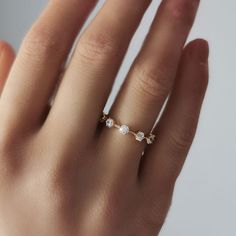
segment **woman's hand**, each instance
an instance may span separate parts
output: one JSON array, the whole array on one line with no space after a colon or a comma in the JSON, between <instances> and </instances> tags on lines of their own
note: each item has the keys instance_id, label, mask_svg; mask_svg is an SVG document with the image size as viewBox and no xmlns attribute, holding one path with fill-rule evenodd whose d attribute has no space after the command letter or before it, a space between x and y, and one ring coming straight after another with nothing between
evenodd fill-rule
<instances>
[{"instance_id":1,"label":"woman's hand","mask_svg":"<svg viewBox=\"0 0 236 236\"><path fill-rule=\"evenodd\" d=\"M62 68L78 32L95 4L96 0L50 0L46 9L24 39L22 46L11 69L0 100L0 235L9 236L31 236L72 235L85 236L156 235L161 229L170 205L176 179L180 172L194 136L201 106L208 81L208 44L203 40L196 40L184 47L185 42L191 28L199 4L199 0L164 0L159 9L143 46L131 68L123 85L110 111L110 116L121 123L129 125L130 129L136 131L140 130L148 135L153 128L157 138L153 145L136 141L132 134L123 135L115 128L110 129L99 122L117 73L132 37L150 2L149 0L112 0L106 1L101 11L82 35L70 62L66 68L52 107L48 109L48 104L58 82ZM0 79L3 86L14 58L14 53L0 61ZM154 127L155 122L169 93L170 98L158 124Z\"/></svg>"}]
</instances>

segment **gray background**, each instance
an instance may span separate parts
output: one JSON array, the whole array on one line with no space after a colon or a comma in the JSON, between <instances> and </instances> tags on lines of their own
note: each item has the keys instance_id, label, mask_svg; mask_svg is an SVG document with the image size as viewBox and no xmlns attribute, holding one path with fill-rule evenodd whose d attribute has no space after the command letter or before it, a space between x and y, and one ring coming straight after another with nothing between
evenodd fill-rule
<instances>
[{"instance_id":1,"label":"gray background","mask_svg":"<svg viewBox=\"0 0 236 236\"><path fill-rule=\"evenodd\" d=\"M173 204L166 223L161 234L163 236L173 235L184 236L221 236L223 235L232 236L236 235L236 175L235 171L236 163L236 108L235 104L236 98L235 87L236 89L235 70L235 49L236 35L234 27L236 20L236 2L233 0L202 0L202 2L196 23L191 33L190 38L203 37L209 40L211 46L210 67L210 83L208 93L206 98L196 139L191 151L187 162L177 184ZM31 24L36 18L48 0L0 0L0 38L7 40L14 45L15 49L18 49L23 36ZM146 15L138 31L127 56L124 65L120 71L116 85L109 103L110 104L114 96L141 44L159 1L154 1ZM100 1L95 13L104 1Z\"/></svg>"}]
</instances>

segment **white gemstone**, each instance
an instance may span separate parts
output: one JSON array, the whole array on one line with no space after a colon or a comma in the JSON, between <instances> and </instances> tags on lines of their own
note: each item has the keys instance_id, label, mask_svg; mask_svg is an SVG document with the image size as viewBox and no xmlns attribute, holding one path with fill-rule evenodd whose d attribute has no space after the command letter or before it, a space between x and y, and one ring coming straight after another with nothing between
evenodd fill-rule
<instances>
[{"instance_id":1,"label":"white gemstone","mask_svg":"<svg viewBox=\"0 0 236 236\"><path fill-rule=\"evenodd\" d=\"M155 135L151 134L147 140L147 142L148 144L152 144L155 140Z\"/></svg>"},{"instance_id":2,"label":"white gemstone","mask_svg":"<svg viewBox=\"0 0 236 236\"><path fill-rule=\"evenodd\" d=\"M149 137L147 140L147 144L152 144L153 143L151 139Z\"/></svg>"},{"instance_id":3,"label":"white gemstone","mask_svg":"<svg viewBox=\"0 0 236 236\"><path fill-rule=\"evenodd\" d=\"M129 133L129 127L126 125L122 125L119 130L121 134L126 135Z\"/></svg>"},{"instance_id":4,"label":"white gemstone","mask_svg":"<svg viewBox=\"0 0 236 236\"><path fill-rule=\"evenodd\" d=\"M110 118L106 120L106 125L108 128L112 128L114 125L114 120Z\"/></svg>"},{"instance_id":5,"label":"white gemstone","mask_svg":"<svg viewBox=\"0 0 236 236\"><path fill-rule=\"evenodd\" d=\"M145 137L145 134L143 132L139 131L136 135L135 137L137 141L142 142Z\"/></svg>"}]
</instances>

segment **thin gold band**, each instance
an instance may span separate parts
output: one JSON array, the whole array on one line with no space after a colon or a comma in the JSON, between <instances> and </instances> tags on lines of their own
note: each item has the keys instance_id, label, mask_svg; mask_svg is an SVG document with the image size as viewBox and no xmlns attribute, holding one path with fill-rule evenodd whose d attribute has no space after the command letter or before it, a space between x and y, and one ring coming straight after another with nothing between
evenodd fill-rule
<instances>
[{"instance_id":1,"label":"thin gold band","mask_svg":"<svg viewBox=\"0 0 236 236\"><path fill-rule=\"evenodd\" d=\"M109 115L105 113L104 112L100 121L101 123L105 123L106 127L110 128L114 128L119 129L120 133L124 135L131 134L134 136L137 141L142 142L144 139L149 145L152 144L153 144L156 138L156 137L157 136L152 133L148 134L150 135L145 135L144 132L140 131L136 132L131 130L130 129L128 125L123 125L116 122L116 120L110 117L109 116Z\"/></svg>"}]
</instances>

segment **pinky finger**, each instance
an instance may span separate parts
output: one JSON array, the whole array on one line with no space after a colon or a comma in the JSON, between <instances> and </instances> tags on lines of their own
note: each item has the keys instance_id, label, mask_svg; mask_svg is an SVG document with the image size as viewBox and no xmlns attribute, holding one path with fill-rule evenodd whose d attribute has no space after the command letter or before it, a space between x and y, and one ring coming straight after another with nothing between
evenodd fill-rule
<instances>
[{"instance_id":1,"label":"pinky finger","mask_svg":"<svg viewBox=\"0 0 236 236\"><path fill-rule=\"evenodd\" d=\"M164 188L158 191L170 191L172 188L182 168L184 162L189 150L195 134L202 103L208 83L208 55L209 51L207 42L203 40L195 40L188 45L184 50L182 59L176 83L164 113L155 131L159 137L156 145L147 150L146 155L143 161L143 166L141 166L141 176L145 182L144 186L149 185L150 189L155 189L156 183L158 183Z\"/></svg>"},{"instance_id":2,"label":"pinky finger","mask_svg":"<svg viewBox=\"0 0 236 236\"><path fill-rule=\"evenodd\" d=\"M8 43L4 41L0 41L0 95L1 95L3 88L8 76L10 70L12 65L15 58L15 54L13 49Z\"/></svg>"}]
</instances>

